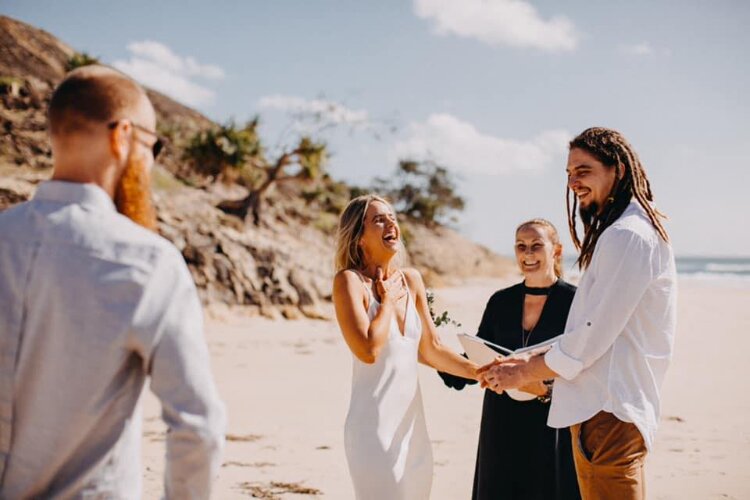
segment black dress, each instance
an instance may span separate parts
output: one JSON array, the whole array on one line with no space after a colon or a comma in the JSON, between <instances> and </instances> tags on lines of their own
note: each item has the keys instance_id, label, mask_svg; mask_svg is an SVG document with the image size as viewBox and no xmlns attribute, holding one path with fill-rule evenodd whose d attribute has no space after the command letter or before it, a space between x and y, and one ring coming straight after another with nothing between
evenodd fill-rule
<instances>
[{"instance_id":1,"label":"black dress","mask_svg":"<svg viewBox=\"0 0 750 500\"><path fill-rule=\"evenodd\" d=\"M486 389L484 400L472 499L476 500L521 499L525 500L580 499L571 446L570 434L568 428L557 430L547 426L549 404L537 400L525 401L512 400L506 393L500 395ZM495 293L487 303L477 336L510 349L522 347L522 322L524 295L524 284L519 284ZM576 288L559 279L552 287L539 319L528 340L529 346L563 333L569 310ZM440 375L448 386L460 390L471 381L441 372Z\"/></svg>"}]
</instances>

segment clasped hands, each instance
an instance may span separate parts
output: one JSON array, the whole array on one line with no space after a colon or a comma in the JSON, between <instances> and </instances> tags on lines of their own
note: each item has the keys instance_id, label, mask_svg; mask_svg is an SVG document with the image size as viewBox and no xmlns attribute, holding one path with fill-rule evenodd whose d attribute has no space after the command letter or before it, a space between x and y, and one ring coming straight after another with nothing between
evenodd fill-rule
<instances>
[{"instance_id":1,"label":"clasped hands","mask_svg":"<svg viewBox=\"0 0 750 500\"><path fill-rule=\"evenodd\" d=\"M499 394L511 389L515 389L540 396L546 394L547 388L541 380L537 380L528 370L530 361L533 355L530 353L518 356L498 357L492 362L479 368L477 372L477 379L480 383L481 387L489 389Z\"/></svg>"}]
</instances>

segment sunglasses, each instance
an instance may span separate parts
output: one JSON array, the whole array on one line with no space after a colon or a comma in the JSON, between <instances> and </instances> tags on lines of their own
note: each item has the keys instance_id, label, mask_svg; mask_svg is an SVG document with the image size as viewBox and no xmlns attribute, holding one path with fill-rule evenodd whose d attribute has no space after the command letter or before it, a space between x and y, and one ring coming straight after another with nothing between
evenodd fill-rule
<instances>
[{"instance_id":1,"label":"sunglasses","mask_svg":"<svg viewBox=\"0 0 750 500\"><path fill-rule=\"evenodd\" d=\"M131 122L132 126L137 130L143 132L156 138L156 140L151 147L153 156L154 160L163 149L165 143L165 139L158 135L157 133L139 125ZM111 130L115 128L119 122L115 121L108 124L108 128Z\"/></svg>"}]
</instances>

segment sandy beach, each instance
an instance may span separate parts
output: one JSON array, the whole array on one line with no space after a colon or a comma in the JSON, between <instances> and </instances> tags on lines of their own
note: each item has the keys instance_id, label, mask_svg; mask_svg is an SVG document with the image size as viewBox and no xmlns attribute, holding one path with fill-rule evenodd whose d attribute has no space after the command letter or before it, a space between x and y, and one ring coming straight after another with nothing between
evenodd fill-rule
<instances>
[{"instance_id":1,"label":"sandy beach","mask_svg":"<svg viewBox=\"0 0 750 500\"><path fill-rule=\"evenodd\" d=\"M352 499L343 446L343 425L348 405L352 359L333 321L277 321L243 316L240 312L218 311L207 320L207 336L218 386L229 410L228 436L223 465L212 497L219 499L244 498L289 499L318 494L320 498ZM750 393L746 390L743 369L748 366L747 355L750 350L750 288L680 281L679 322L675 356L664 387L662 421L655 447L647 462L649 499L673 499L750 498ZM433 443L435 466L432 498L450 500L470 498L483 392L475 386L461 392L447 389L435 373L423 366L420 378L430 435ZM436 290L438 312L446 309L464 327L440 329L445 342L458 349L455 331L474 332L488 296L508 283L490 281ZM144 434L143 438L144 498L158 498L162 491L164 431L158 403L147 390L143 399Z\"/></svg>"}]
</instances>

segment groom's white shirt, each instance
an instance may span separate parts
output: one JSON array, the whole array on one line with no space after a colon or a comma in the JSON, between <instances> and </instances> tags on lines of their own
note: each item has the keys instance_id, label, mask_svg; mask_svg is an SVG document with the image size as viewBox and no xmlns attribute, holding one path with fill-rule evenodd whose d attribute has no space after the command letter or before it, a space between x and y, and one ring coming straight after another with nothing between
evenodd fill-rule
<instances>
[{"instance_id":1,"label":"groom's white shirt","mask_svg":"<svg viewBox=\"0 0 750 500\"><path fill-rule=\"evenodd\" d=\"M634 423L641 433L648 449L652 448L660 414L660 389L672 355L676 321L676 273L672 247L660 238L642 207L632 200L622 216L602 233L596 246L590 265L582 277L571 307L564 334L545 356L546 365L561 376L556 379L548 422L551 427L565 427L585 421L602 410L612 413L621 420Z\"/></svg>"}]
</instances>

